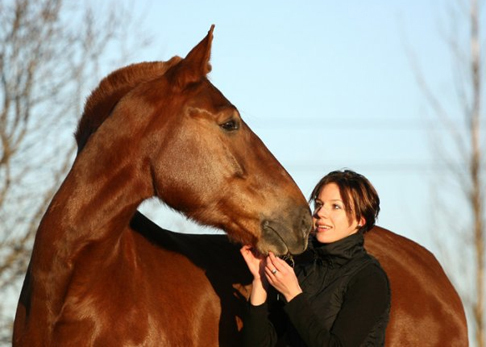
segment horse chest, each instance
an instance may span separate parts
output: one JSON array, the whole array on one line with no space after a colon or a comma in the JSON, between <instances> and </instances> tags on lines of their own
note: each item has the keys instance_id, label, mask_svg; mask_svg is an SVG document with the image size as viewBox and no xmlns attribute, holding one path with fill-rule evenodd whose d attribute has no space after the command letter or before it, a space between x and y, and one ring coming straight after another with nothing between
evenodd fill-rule
<instances>
[{"instance_id":1,"label":"horse chest","mask_svg":"<svg viewBox=\"0 0 486 347\"><path fill-rule=\"evenodd\" d=\"M159 249L154 259L148 254L141 256L138 262L116 260L116 265L106 264L103 268L80 271L73 277L62 312L57 322L54 335L56 341L72 341L76 331L83 327L87 337L80 340L80 346L89 345L117 346L132 341L134 345L160 346L165 340L172 344L188 346L205 346L218 344L219 318L221 314L220 300L207 278L203 269L198 267L182 255Z\"/></svg>"}]
</instances>

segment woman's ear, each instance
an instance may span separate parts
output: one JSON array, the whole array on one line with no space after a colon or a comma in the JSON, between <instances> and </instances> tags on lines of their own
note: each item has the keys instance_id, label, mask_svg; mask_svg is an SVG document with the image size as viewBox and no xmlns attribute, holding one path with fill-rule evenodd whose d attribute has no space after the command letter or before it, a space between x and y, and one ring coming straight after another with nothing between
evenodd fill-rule
<instances>
[{"instance_id":1,"label":"woman's ear","mask_svg":"<svg viewBox=\"0 0 486 347\"><path fill-rule=\"evenodd\" d=\"M359 221L358 220L358 224L357 227L359 228L363 227L366 223L366 219L363 217L361 217Z\"/></svg>"}]
</instances>

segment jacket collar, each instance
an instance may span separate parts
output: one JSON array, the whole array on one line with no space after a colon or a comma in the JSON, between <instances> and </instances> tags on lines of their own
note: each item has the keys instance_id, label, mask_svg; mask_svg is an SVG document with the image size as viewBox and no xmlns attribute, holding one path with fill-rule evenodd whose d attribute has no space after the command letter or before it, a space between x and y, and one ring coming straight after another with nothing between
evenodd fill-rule
<instances>
[{"instance_id":1,"label":"jacket collar","mask_svg":"<svg viewBox=\"0 0 486 347\"><path fill-rule=\"evenodd\" d=\"M331 267L336 266L342 266L358 254L365 252L364 245L364 238L362 233L358 232L335 242L327 244L320 243L314 238L312 239L310 247L314 254L314 258L317 260L319 259L324 262L328 263Z\"/></svg>"}]
</instances>

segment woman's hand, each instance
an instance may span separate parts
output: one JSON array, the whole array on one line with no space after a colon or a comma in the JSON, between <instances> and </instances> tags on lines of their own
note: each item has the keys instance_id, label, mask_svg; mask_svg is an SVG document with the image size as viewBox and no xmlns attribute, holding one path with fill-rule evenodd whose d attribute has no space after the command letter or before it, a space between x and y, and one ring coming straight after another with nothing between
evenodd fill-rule
<instances>
[{"instance_id":1,"label":"woman's hand","mask_svg":"<svg viewBox=\"0 0 486 347\"><path fill-rule=\"evenodd\" d=\"M265 275L265 271L266 259L260 255L256 255L254 249L248 245L244 245L240 250L241 253L248 267L254 278L252 284L252 288L250 296L250 301L252 305L257 306L261 305L266 301L267 297L267 290L269 285Z\"/></svg>"},{"instance_id":2,"label":"woman's hand","mask_svg":"<svg viewBox=\"0 0 486 347\"><path fill-rule=\"evenodd\" d=\"M265 273L269 283L279 291L285 298L289 302L296 296L303 292L298 282L298 280L292 267L289 266L283 259L277 258L274 254L270 252L267 258L266 262Z\"/></svg>"},{"instance_id":3,"label":"woman's hand","mask_svg":"<svg viewBox=\"0 0 486 347\"><path fill-rule=\"evenodd\" d=\"M264 272L265 264L265 259L263 256L255 255L255 251L252 247L248 245L244 245L240 250L241 253L248 267L254 278L258 280L265 277L265 270Z\"/></svg>"}]
</instances>

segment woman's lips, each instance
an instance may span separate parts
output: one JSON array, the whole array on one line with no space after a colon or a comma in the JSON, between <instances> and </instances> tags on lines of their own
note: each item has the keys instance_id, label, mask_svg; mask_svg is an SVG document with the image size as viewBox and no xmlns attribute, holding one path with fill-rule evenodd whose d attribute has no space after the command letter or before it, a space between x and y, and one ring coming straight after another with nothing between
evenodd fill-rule
<instances>
[{"instance_id":1,"label":"woman's lips","mask_svg":"<svg viewBox=\"0 0 486 347\"><path fill-rule=\"evenodd\" d=\"M328 225L324 224L317 224L316 226L316 230L317 232L322 231L322 232L325 231L330 230L332 227Z\"/></svg>"}]
</instances>

